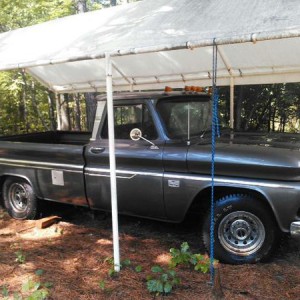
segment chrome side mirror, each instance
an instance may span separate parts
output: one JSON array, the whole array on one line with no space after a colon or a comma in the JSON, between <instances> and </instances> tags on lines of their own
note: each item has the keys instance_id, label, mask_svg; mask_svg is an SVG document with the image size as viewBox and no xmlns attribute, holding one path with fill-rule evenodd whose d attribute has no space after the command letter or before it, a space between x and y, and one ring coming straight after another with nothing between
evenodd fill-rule
<instances>
[{"instance_id":1,"label":"chrome side mirror","mask_svg":"<svg viewBox=\"0 0 300 300\"><path fill-rule=\"evenodd\" d=\"M137 141L141 139L142 139L149 143L151 146L150 148L155 150L159 149L154 143L148 140L142 136L142 133L140 129L139 128L135 128L130 131L130 136L131 140L136 141Z\"/></svg>"},{"instance_id":2,"label":"chrome side mirror","mask_svg":"<svg viewBox=\"0 0 300 300\"><path fill-rule=\"evenodd\" d=\"M131 140L136 141L140 140L142 137L142 133L140 129L136 128L132 129L130 132L130 136Z\"/></svg>"}]
</instances>

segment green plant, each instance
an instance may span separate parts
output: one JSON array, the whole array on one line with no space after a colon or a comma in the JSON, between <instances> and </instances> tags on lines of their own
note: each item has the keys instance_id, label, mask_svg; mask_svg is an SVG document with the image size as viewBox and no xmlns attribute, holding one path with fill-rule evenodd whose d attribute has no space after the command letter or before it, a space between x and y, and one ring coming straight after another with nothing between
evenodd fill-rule
<instances>
[{"instance_id":1,"label":"green plant","mask_svg":"<svg viewBox=\"0 0 300 300\"><path fill-rule=\"evenodd\" d=\"M37 269L35 272L36 275L39 276L43 275L44 274L44 270L40 269Z\"/></svg>"},{"instance_id":2,"label":"green plant","mask_svg":"<svg viewBox=\"0 0 300 300\"><path fill-rule=\"evenodd\" d=\"M100 289L104 291L106 288L106 284L104 280L102 278L99 282L99 285Z\"/></svg>"},{"instance_id":3,"label":"green plant","mask_svg":"<svg viewBox=\"0 0 300 300\"><path fill-rule=\"evenodd\" d=\"M172 248L170 250L171 256L172 256L170 264L170 266L174 268L175 267L180 264L183 264L188 265L191 261L192 257L192 253L189 250L189 246L187 242L183 242L185 243L182 243L180 249Z\"/></svg>"},{"instance_id":4,"label":"green plant","mask_svg":"<svg viewBox=\"0 0 300 300\"><path fill-rule=\"evenodd\" d=\"M104 263L105 262L111 265L112 267L109 269L108 274L111 277L113 277L117 275L117 273L114 269L114 261L113 257L107 257L104 259ZM120 269L127 267L131 265L131 263L130 259L126 259L122 261L121 261L120 265Z\"/></svg>"},{"instance_id":5,"label":"green plant","mask_svg":"<svg viewBox=\"0 0 300 300\"><path fill-rule=\"evenodd\" d=\"M42 300L47 299L47 298L49 295L49 288L53 286L52 285L51 283L42 283L31 278L29 278L22 286L22 293L26 295L26 300Z\"/></svg>"},{"instance_id":6,"label":"green plant","mask_svg":"<svg viewBox=\"0 0 300 300\"><path fill-rule=\"evenodd\" d=\"M151 269L154 274L155 274L153 278L151 275L147 277L147 288L150 293L154 293L157 295L165 295L170 294L173 289L173 287L179 284L180 283L180 279L178 278L176 273L173 269L169 269L165 270L162 267L158 266L153 266Z\"/></svg>"},{"instance_id":7,"label":"green plant","mask_svg":"<svg viewBox=\"0 0 300 300\"><path fill-rule=\"evenodd\" d=\"M1 293L3 297L8 297L9 293L7 286L3 285L5 286L1 286Z\"/></svg>"},{"instance_id":8,"label":"green plant","mask_svg":"<svg viewBox=\"0 0 300 300\"><path fill-rule=\"evenodd\" d=\"M131 263L130 259L126 259L122 261L121 262L121 268L123 268L127 267L131 265Z\"/></svg>"},{"instance_id":9,"label":"green plant","mask_svg":"<svg viewBox=\"0 0 300 300\"><path fill-rule=\"evenodd\" d=\"M16 300L23 300L22 296L18 293L16 291L13 295L13 299Z\"/></svg>"},{"instance_id":10,"label":"green plant","mask_svg":"<svg viewBox=\"0 0 300 300\"><path fill-rule=\"evenodd\" d=\"M26 259L26 255L21 248L20 251L19 249L16 253L15 251L16 258L15 261L20 264L21 264L25 263Z\"/></svg>"},{"instance_id":11,"label":"green plant","mask_svg":"<svg viewBox=\"0 0 300 300\"><path fill-rule=\"evenodd\" d=\"M194 265L194 270L199 271L203 272L201 273L206 273L209 271L210 267L210 259L208 255L194 254L192 257L191 263ZM217 263L216 259L215 261L214 259L214 264Z\"/></svg>"},{"instance_id":12,"label":"green plant","mask_svg":"<svg viewBox=\"0 0 300 300\"><path fill-rule=\"evenodd\" d=\"M135 267L135 271L138 273L142 272L143 269L141 265L139 265Z\"/></svg>"},{"instance_id":13,"label":"green plant","mask_svg":"<svg viewBox=\"0 0 300 300\"><path fill-rule=\"evenodd\" d=\"M199 271L203 273L207 273L209 271L210 267L210 259L208 255L194 254L191 252L189 246L187 242L185 242L181 244L181 248L179 249L171 248L170 251L172 257L171 259L170 266L174 268L178 265L182 264L186 265L190 265L194 266L194 270ZM214 265L215 265L219 262L216 260L214 260Z\"/></svg>"}]
</instances>

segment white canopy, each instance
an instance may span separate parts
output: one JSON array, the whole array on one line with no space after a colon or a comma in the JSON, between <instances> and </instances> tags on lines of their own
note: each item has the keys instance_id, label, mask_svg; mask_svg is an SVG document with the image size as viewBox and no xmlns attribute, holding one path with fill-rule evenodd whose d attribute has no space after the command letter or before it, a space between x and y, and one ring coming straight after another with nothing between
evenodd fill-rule
<instances>
[{"instance_id":1,"label":"white canopy","mask_svg":"<svg viewBox=\"0 0 300 300\"><path fill-rule=\"evenodd\" d=\"M54 91L59 92L94 91L104 91L106 86L105 53L110 53L113 66L113 89L117 91L161 88L168 84L178 88L187 85L210 85L212 46L214 40L219 45L218 78L218 85L229 85L230 78L234 78L234 84L250 84L300 81L300 0L294 0L164 0L145 0L140 2L68 17L5 33L0 35L0 70L23 68Z\"/></svg>"}]
</instances>

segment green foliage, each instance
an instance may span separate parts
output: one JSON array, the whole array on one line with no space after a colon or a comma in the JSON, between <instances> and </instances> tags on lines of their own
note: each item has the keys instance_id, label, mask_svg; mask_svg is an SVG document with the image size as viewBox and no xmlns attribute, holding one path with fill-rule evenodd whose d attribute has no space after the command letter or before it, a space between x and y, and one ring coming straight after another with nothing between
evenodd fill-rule
<instances>
[{"instance_id":1,"label":"green foliage","mask_svg":"<svg viewBox=\"0 0 300 300\"><path fill-rule=\"evenodd\" d=\"M152 266L151 271L155 274L151 276L148 276L147 281L147 288L150 293L154 293L157 295L166 295L170 294L174 287L180 283L180 279L177 276L176 272L172 269L166 269L166 270L159 266Z\"/></svg>"},{"instance_id":2,"label":"green foliage","mask_svg":"<svg viewBox=\"0 0 300 300\"><path fill-rule=\"evenodd\" d=\"M106 294L111 292L112 290L111 288L107 287L107 285L105 281L106 280L100 279L98 283L98 285L101 290L106 293Z\"/></svg>"},{"instance_id":3,"label":"green foliage","mask_svg":"<svg viewBox=\"0 0 300 300\"><path fill-rule=\"evenodd\" d=\"M44 274L44 270L40 269L39 269L35 271L35 274L38 276L40 276Z\"/></svg>"},{"instance_id":4,"label":"green foliage","mask_svg":"<svg viewBox=\"0 0 300 300\"><path fill-rule=\"evenodd\" d=\"M104 291L106 288L106 284L104 280L100 280L99 283L99 285L100 289Z\"/></svg>"},{"instance_id":5,"label":"green foliage","mask_svg":"<svg viewBox=\"0 0 300 300\"><path fill-rule=\"evenodd\" d=\"M102 261L105 263L107 263L111 265L114 265L114 258L112 257L107 257Z\"/></svg>"},{"instance_id":6,"label":"green foliage","mask_svg":"<svg viewBox=\"0 0 300 300\"><path fill-rule=\"evenodd\" d=\"M235 129L238 131L253 131L276 132L299 132L300 130L299 124L300 114L300 83L291 83L289 84L277 84L240 86L235 88ZM220 103L219 107L222 126L228 127L229 123L229 87L224 87L220 89Z\"/></svg>"},{"instance_id":7,"label":"green foliage","mask_svg":"<svg viewBox=\"0 0 300 300\"><path fill-rule=\"evenodd\" d=\"M209 271L210 267L210 260L209 256L205 255L198 254L194 254L192 257L191 262L194 266L194 270L199 271L203 273L207 273ZM214 261L215 265L217 262L215 259Z\"/></svg>"},{"instance_id":8,"label":"green foliage","mask_svg":"<svg viewBox=\"0 0 300 300\"><path fill-rule=\"evenodd\" d=\"M0 72L0 135L10 135L49 130L51 128L56 130L55 118L55 114L50 113L50 108L55 111L55 104L49 102L49 93L48 89L41 85L28 74L24 75L19 71L12 71L8 72ZM58 18L74 14L76 13L75 0L70 0L0 0L0 32L7 31L39 23ZM101 8L97 1L88 0L88 9ZM73 107L70 107L71 112Z\"/></svg>"},{"instance_id":9,"label":"green foliage","mask_svg":"<svg viewBox=\"0 0 300 300\"><path fill-rule=\"evenodd\" d=\"M108 274L111 277L113 277L117 275L117 273L114 269L114 261L113 257L108 257L104 259L104 263L105 262L111 265L112 267L109 269ZM131 262L130 259L123 259L125 260L121 261L120 265L120 269L124 269L123 268L131 266Z\"/></svg>"},{"instance_id":10,"label":"green foliage","mask_svg":"<svg viewBox=\"0 0 300 300\"><path fill-rule=\"evenodd\" d=\"M16 300L23 300L22 296L18 293L16 291L13 295L13 299Z\"/></svg>"},{"instance_id":11,"label":"green foliage","mask_svg":"<svg viewBox=\"0 0 300 300\"><path fill-rule=\"evenodd\" d=\"M108 272L108 275L111 277L113 277L117 275L117 272L113 269L115 268L110 268Z\"/></svg>"},{"instance_id":12,"label":"green foliage","mask_svg":"<svg viewBox=\"0 0 300 300\"><path fill-rule=\"evenodd\" d=\"M131 265L131 263L130 259L126 259L122 261L121 262L121 268L123 268L127 267Z\"/></svg>"},{"instance_id":13,"label":"green foliage","mask_svg":"<svg viewBox=\"0 0 300 300\"><path fill-rule=\"evenodd\" d=\"M181 248L179 249L171 248L170 251L172 257L171 260L170 265L171 267L175 267L179 264L184 264L186 265L190 263L192 257L192 253L189 250L189 246L187 242L185 242L181 244Z\"/></svg>"},{"instance_id":14,"label":"green foliage","mask_svg":"<svg viewBox=\"0 0 300 300\"><path fill-rule=\"evenodd\" d=\"M12 1L8 0L0 0L0 24L2 31L6 31L35 24L43 22L76 13L76 11L72 0L16 0Z\"/></svg>"},{"instance_id":15,"label":"green foliage","mask_svg":"<svg viewBox=\"0 0 300 300\"><path fill-rule=\"evenodd\" d=\"M34 280L30 278L29 280L22 284L22 293L27 294L26 300L42 300L46 299L49 295L49 291L48 288L44 286L45 285L40 282L37 282Z\"/></svg>"},{"instance_id":16,"label":"green foliage","mask_svg":"<svg viewBox=\"0 0 300 300\"><path fill-rule=\"evenodd\" d=\"M1 293L3 297L8 297L9 293L7 286L2 286L0 287L1 289Z\"/></svg>"},{"instance_id":17,"label":"green foliage","mask_svg":"<svg viewBox=\"0 0 300 300\"><path fill-rule=\"evenodd\" d=\"M21 264L25 263L26 259L26 255L21 248L20 251L19 249L16 253L15 251L16 258L15 261L20 264Z\"/></svg>"},{"instance_id":18,"label":"green foliage","mask_svg":"<svg viewBox=\"0 0 300 300\"><path fill-rule=\"evenodd\" d=\"M52 287L52 283L43 283L38 280L39 278L38 276L42 275L45 271L38 269L35 273L38 279L34 279L33 277L30 278L22 284L20 292L15 292L12 297L14 298L10 297L8 288L5 286L2 287L2 291L1 292L4 299L25 300L43 300L48 299L50 293L48 289Z\"/></svg>"},{"instance_id":19,"label":"green foliage","mask_svg":"<svg viewBox=\"0 0 300 300\"><path fill-rule=\"evenodd\" d=\"M141 265L139 265L135 267L135 271L138 273L142 272L143 269Z\"/></svg>"},{"instance_id":20,"label":"green foliage","mask_svg":"<svg viewBox=\"0 0 300 300\"><path fill-rule=\"evenodd\" d=\"M187 242L185 242L181 244L181 248L180 249L172 248L170 250L171 256L172 256L170 264L170 266L174 268L175 267L179 265L184 265L193 266L195 271L199 271L203 273L207 273L209 271L210 267L210 259L208 255L194 254L190 251L190 248ZM219 262L216 260L214 260L214 264L216 264Z\"/></svg>"}]
</instances>

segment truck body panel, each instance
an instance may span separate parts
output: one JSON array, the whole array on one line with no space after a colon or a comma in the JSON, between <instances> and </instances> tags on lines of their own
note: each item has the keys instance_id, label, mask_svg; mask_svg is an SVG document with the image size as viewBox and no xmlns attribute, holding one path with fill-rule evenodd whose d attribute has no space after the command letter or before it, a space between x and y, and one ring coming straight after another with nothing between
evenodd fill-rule
<instances>
[{"instance_id":1,"label":"truck body panel","mask_svg":"<svg viewBox=\"0 0 300 300\"><path fill-rule=\"evenodd\" d=\"M117 172L118 208L120 213L173 222L181 222L195 200L209 203L208 193L202 195L203 191L209 190L211 186L211 134L208 125L210 123L209 95L167 95L155 93L138 94L116 95L115 100L115 139ZM0 138L0 175L3 180L9 176L25 178L32 186L37 197L41 199L73 204L107 211L111 210L110 193L109 153L106 114L105 108L99 127L93 135L96 139L90 140L91 133L52 132L22 135ZM282 231L289 232L291 222L300 220L300 138L296 135L284 136L253 134L228 135L226 131L217 142L216 152L215 185L216 189L225 189L234 193L241 191L258 195L267 202ZM130 140L130 131L135 128L141 128L144 139L136 141ZM190 123L189 134L185 137L186 127L183 121L186 117ZM185 116L186 107L192 111L192 115ZM197 133L198 127L203 129Z\"/></svg>"}]
</instances>

